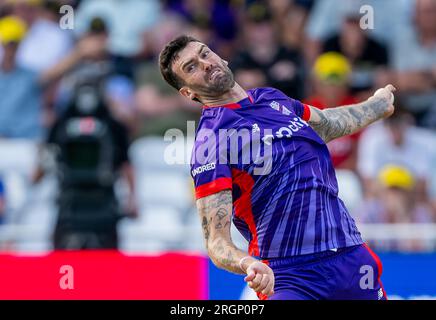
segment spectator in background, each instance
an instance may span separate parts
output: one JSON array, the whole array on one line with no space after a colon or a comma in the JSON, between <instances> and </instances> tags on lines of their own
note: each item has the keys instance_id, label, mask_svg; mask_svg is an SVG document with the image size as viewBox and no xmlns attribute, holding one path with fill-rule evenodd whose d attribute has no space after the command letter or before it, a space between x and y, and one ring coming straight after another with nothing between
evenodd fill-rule
<instances>
[{"instance_id":1,"label":"spectator in background","mask_svg":"<svg viewBox=\"0 0 436 320\"><path fill-rule=\"evenodd\" d=\"M213 50L225 58L230 58L234 52L236 43L235 42L239 27L238 23L239 14L243 6L243 1L219 0L179 0L174 1L168 1L167 8L183 17L190 25L198 27L196 31L207 31L210 35L207 40ZM204 38L196 32L187 32L195 36L199 36L200 40Z\"/></svg>"},{"instance_id":2,"label":"spectator in background","mask_svg":"<svg viewBox=\"0 0 436 320\"><path fill-rule=\"evenodd\" d=\"M360 25L361 16L359 12L359 8L351 8L344 13L344 18L339 32L326 39L322 44L322 52L328 52L332 51L340 53L346 57L352 66L352 71L350 79L350 87L355 95L360 95L360 100L364 100L371 96L373 88L385 86L389 81L389 76L387 72L388 58L388 54L387 47L378 41L372 38Z\"/></svg>"},{"instance_id":3,"label":"spectator in background","mask_svg":"<svg viewBox=\"0 0 436 320\"><path fill-rule=\"evenodd\" d=\"M43 89L64 75L79 63L87 59L100 56L102 51L105 51L105 39L95 34L80 40L72 52L53 67L39 74L17 65L16 58L17 51L21 41L24 37L27 29L25 23L17 17L12 16L8 16L0 19L0 40L4 50L4 54L0 66L0 95L2 99L0 118L0 137L11 138L20 138L36 140L41 140L43 136L43 132L41 102L41 96Z\"/></svg>"},{"instance_id":4,"label":"spectator in background","mask_svg":"<svg viewBox=\"0 0 436 320\"><path fill-rule=\"evenodd\" d=\"M9 16L4 18L0 19L0 39L3 50L3 56L0 66L0 96L1 101L0 124L0 137L7 138L12 138L41 139L43 135L41 100L41 89L38 82L38 76L35 72L16 65L16 59L17 52L20 43L25 36L27 27L23 21L16 17Z\"/></svg>"},{"instance_id":5,"label":"spectator in background","mask_svg":"<svg viewBox=\"0 0 436 320\"><path fill-rule=\"evenodd\" d=\"M281 44L276 32L272 18L268 7L259 2L254 2L247 10L247 15L244 22L243 31L243 39L242 50L234 57L230 68L235 71L235 80L244 87L249 88L268 86L276 87L287 95L300 99L303 97L304 92L303 69L304 65L299 51L287 49Z\"/></svg>"},{"instance_id":6,"label":"spectator in background","mask_svg":"<svg viewBox=\"0 0 436 320\"><path fill-rule=\"evenodd\" d=\"M396 72L398 88L408 94L408 105L409 109L417 118L418 124L431 128L436 128L436 1L432 0L415 0L413 20L413 25L404 25L394 38L396 40L393 52L393 66Z\"/></svg>"},{"instance_id":7,"label":"spectator in background","mask_svg":"<svg viewBox=\"0 0 436 320\"><path fill-rule=\"evenodd\" d=\"M200 24L194 25L189 23L175 8L163 12L163 17L147 35L147 45L150 50L150 55L154 60L142 60L138 66L136 74L136 83L138 87L135 94L134 100L134 104L139 116L141 117L141 127L138 133L141 135L163 135L167 129L174 128L178 128L184 132L186 131L186 120L194 121L198 120L200 113L196 102L185 99L179 94L169 87L162 77L156 60L163 46L172 39L185 32L193 33L206 42L212 33L210 26L206 23L206 28L201 28Z\"/></svg>"},{"instance_id":8,"label":"spectator in background","mask_svg":"<svg viewBox=\"0 0 436 320\"><path fill-rule=\"evenodd\" d=\"M88 49L92 50L92 54L87 55L85 59L80 59L63 77L60 82L58 95L56 103L58 114L65 112L65 107L69 105L76 86L85 80L99 78L104 89L105 97L114 116L128 127L130 132L135 132L137 124L135 110L133 105L134 85L132 79L117 70L116 64L107 51L108 29L106 22L102 19L97 17L91 20L88 30L79 40L79 45L90 43L93 47Z\"/></svg>"},{"instance_id":9,"label":"spectator in background","mask_svg":"<svg viewBox=\"0 0 436 320\"><path fill-rule=\"evenodd\" d=\"M417 181L411 172L405 167L393 165L385 165L378 173L376 180L377 188L377 197L368 200L364 204L359 217L363 222L370 223L430 223L435 222L434 216L430 207L427 203L418 200L416 186Z\"/></svg>"},{"instance_id":10,"label":"spectator in background","mask_svg":"<svg viewBox=\"0 0 436 320\"><path fill-rule=\"evenodd\" d=\"M322 43L331 36L338 33L344 21L344 17L352 11L357 13L360 17L365 19L364 15L368 13L367 8L371 9L374 24L372 28L367 29L368 34L390 47L393 36L397 31L398 27L408 23L410 6L410 0L349 0L345 1L341 0L317 0L309 16L305 31L307 35L307 40L305 47L306 58L311 65L322 50ZM361 8L365 9L360 13Z\"/></svg>"},{"instance_id":11,"label":"spectator in background","mask_svg":"<svg viewBox=\"0 0 436 320\"><path fill-rule=\"evenodd\" d=\"M406 168L414 177L415 183L415 187L419 201L428 201L428 196L429 172L431 172L433 166L432 161L436 153L436 137L433 132L414 126L413 117L403 109L401 99L395 102L397 107L394 114L381 125L376 124L366 129L360 140L358 156L358 169L364 182L364 188L367 197L372 197L377 195L377 177L378 173L385 165L390 164L398 165Z\"/></svg>"},{"instance_id":12,"label":"spectator in background","mask_svg":"<svg viewBox=\"0 0 436 320\"><path fill-rule=\"evenodd\" d=\"M57 223L54 235L54 249L117 249L118 243L117 222L124 216L136 217L137 213L135 197L133 169L128 159L128 138L126 128L113 118L106 104L99 78L90 78L77 83L74 92L73 98L67 110L51 129L46 144L53 150L56 161L59 186ZM120 174L124 177L128 187L125 204L119 204L114 188ZM45 164L40 160L40 165L34 174L33 183L39 182L46 172Z\"/></svg>"},{"instance_id":13,"label":"spectator in background","mask_svg":"<svg viewBox=\"0 0 436 320\"><path fill-rule=\"evenodd\" d=\"M75 30L80 38L88 32L90 23L94 18L99 17L107 23L108 39L108 49L114 61L117 72L133 78L134 74L134 58L138 57L144 54L148 49L144 47L143 36L149 30L160 20L161 14L160 2L156 0L125 0L121 1L117 0L83 0L79 5L76 13Z\"/></svg>"},{"instance_id":14,"label":"spectator in background","mask_svg":"<svg viewBox=\"0 0 436 320\"><path fill-rule=\"evenodd\" d=\"M356 213L357 220L363 223L436 223L435 215L432 211L431 206L426 202L420 202L415 178L411 171L404 167L393 165L386 165L378 172L376 180L376 187L377 191L375 197L366 199ZM389 249L412 250L423 250L425 244L419 241L404 241L394 240L387 243Z\"/></svg>"},{"instance_id":15,"label":"spectator in background","mask_svg":"<svg viewBox=\"0 0 436 320\"><path fill-rule=\"evenodd\" d=\"M72 32L69 30L62 30L59 25L59 12L60 4L55 0L9 0L6 2L10 12L21 18L28 25L28 32L18 48L17 57L17 64L24 68L39 74L48 70L53 67L63 59L71 51L73 44ZM56 89L56 83L54 83L44 89L42 100L42 121L44 127L49 127L54 120L55 114L53 108Z\"/></svg>"},{"instance_id":16,"label":"spectator in background","mask_svg":"<svg viewBox=\"0 0 436 320\"><path fill-rule=\"evenodd\" d=\"M304 40L304 28L309 12L311 6L311 2L294 0L269 0L268 3L272 13L273 19L276 24L277 30L281 31L279 34L282 42L284 46L292 50L298 49L299 50L303 50Z\"/></svg>"},{"instance_id":17,"label":"spectator in background","mask_svg":"<svg viewBox=\"0 0 436 320\"><path fill-rule=\"evenodd\" d=\"M346 58L341 54L334 52L329 52L321 55L316 61L314 65L312 74L314 89L314 95L303 101L307 104L316 107L320 109L331 108L344 105L349 105L358 103L357 99L351 95L349 87L351 72L351 67ZM327 145L331 155L333 163L336 169L346 169L356 171L358 141L361 133L356 133L351 135L346 136L330 141Z\"/></svg>"},{"instance_id":18,"label":"spectator in background","mask_svg":"<svg viewBox=\"0 0 436 320\"><path fill-rule=\"evenodd\" d=\"M38 73L45 71L56 65L61 59L69 53L73 46L73 38L70 30L62 30L59 25L59 12L60 4L54 0L21 0L17 1L11 1L12 5L12 13L25 21L28 27L28 31L19 48L17 55L17 63L21 66Z\"/></svg>"}]
</instances>

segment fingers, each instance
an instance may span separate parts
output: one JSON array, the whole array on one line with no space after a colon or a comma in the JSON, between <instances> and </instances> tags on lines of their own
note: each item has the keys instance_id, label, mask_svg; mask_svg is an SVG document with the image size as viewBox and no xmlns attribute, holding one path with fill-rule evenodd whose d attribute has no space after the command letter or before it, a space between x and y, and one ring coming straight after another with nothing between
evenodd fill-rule
<instances>
[{"instance_id":1,"label":"fingers","mask_svg":"<svg viewBox=\"0 0 436 320\"><path fill-rule=\"evenodd\" d=\"M391 83L383 88L378 89L374 94L374 96L383 97L383 98L388 100L392 105L394 102L394 94L393 94L396 90L396 89Z\"/></svg>"},{"instance_id":2,"label":"fingers","mask_svg":"<svg viewBox=\"0 0 436 320\"><path fill-rule=\"evenodd\" d=\"M386 91L384 90L388 90L391 93L395 92L397 90L396 87L391 84L386 85L384 88L382 88L378 89L374 94L375 95L380 94L382 94Z\"/></svg>"},{"instance_id":3,"label":"fingers","mask_svg":"<svg viewBox=\"0 0 436 320\"><path fill-rule=\"evenodd\" d=\"M253 280L248 282L249 287L253 289L259 287L260 283L261 285L262 277L263 277L262 274L258 273Z\"/></svg>"},{"instance_id":4,"label":"fingers","mask_svg":"<svg viewBox=\"0 0 436 320\"><path fill-rule=\"evenodd\" d=\"M390 90L388 91L395 92L396 90L396 89L392 84L388 84L390 85L385 86L385 89Z\"/></svg>"},{"instance_id":5,"label":"fingers","mask_svg":"<svg viewBox=\"0 0 436 320\"><path fill-rule=\"evenodd\" d=\"M270 279L270 280L267 285L262 291L261 293L265 295L270 296L274 294L274 279Z\"/></svg>"},{"instance_id":6,"label":"fingers","mask_svg":"<svg viewBox=\"0 0 436 320\"><path fill-rule=\"evenodd\" d=\"M252 289L256 291L256 292L260 292L261 291L265 288L266 288L269 282L269 276L265 274L261 277L261 279L258 284L259 285L253 285Z\"/></svg>"},{"instance_id":7,"label":"fingers","mask_svg":"<svg viewBox=\"0 0 436 320\"><path fill-rule=\"evenodd\" d=\"M272 270L268 266L260 262L256 262L249 266L248 271L248 275L243 279L248 283L249 287L253 289L255 292L264 294L268 296L272 295L274 292L274 275Z\"/></svg>"},{"instance_id":8,"label":"fingers","mask_svg":"<svg viewBox=\"0 0 436 320\"><path fill-rule=\"evenodd\" d=\"M267 274L257 274L255 278L251 281L248 282L249 287L253 289L256 292L261 293L265 295L270 296L275 293L274 292L274 279L271 275Z\"/></svg>"},{"instance_id":9,"label":"fingers","mask_svg":"<svg viewBox=\"0 0 436 320\"><path fill-rule=\"evenodd\" d=\"M253 271L249 273L244 279L244 281L248 282L253 280L254 279L256 275L255 272L254 273Z\"/></svg>"},{"instance_id":10,"label":"fingers","mask_svg":"<svg viewBox=\"0 0 436 320\"><path fill-rule=\"evenodd\" d=\"M274 293L273 288L274 290L274 278L267 274L264 274L262 277L260 284L257 286L253 286L252 288L255 292L259 292L265 295L270 296Z\"/></svg>"}]
</instances>

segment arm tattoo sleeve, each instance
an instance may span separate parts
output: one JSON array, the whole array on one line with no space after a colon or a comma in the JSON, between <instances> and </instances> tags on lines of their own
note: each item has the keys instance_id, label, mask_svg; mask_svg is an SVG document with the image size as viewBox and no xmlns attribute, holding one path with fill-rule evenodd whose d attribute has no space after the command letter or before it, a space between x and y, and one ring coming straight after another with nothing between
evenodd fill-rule
<instances>
[{"instance_id":1,"label":"arm tattoo sleeve","mask_svg":"<svg viewBox=\"0 0 436 320\"><path fill-rule=\"evenodd\" d=\"M325 142L353 133L367 126L377 120L382 118L387 111L390 104L387 100L376 97L372 97L366 101L358 104L347 106L320 110L311 106L311 116L309 123L311 126Z\"/></svg>"},{"instance_id":2,"label":"arm tattoo sleeve","mask_svg":"<svg viewBox=\"0 0 436 320\"><path fill-rule=\"evenodd\" d=\"M215 264L219 267L238 274L244 274L239 266L239 262L242 257L247 256L247 253L240 250L233 244L231 237L230 231L232 211L232 195L231 190L225 190L218 193L197 200L197 206L202 224L203 233L207 250L210 257Z\"/></svg>"}]
</instances>

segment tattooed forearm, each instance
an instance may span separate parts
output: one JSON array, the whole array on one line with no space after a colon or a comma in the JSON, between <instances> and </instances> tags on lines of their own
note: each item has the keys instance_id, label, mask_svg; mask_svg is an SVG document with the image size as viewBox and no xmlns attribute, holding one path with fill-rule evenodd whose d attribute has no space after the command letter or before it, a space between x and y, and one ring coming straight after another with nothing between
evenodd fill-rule
<instances>
[{"instance_id":1,"label":"tattooed forearm","mask_svg":"<svg viewBox=\"0 0 436 320\"><path fill-rule=\"evenodd\" d=\"M347 106L322 110L311 107L311 116L309 123L313 129L317 132L324 141L328 142L336 138L353 133L367 126L373 122L384 117L390 105L389 101L385 99L377 97L372 97L364 102L358 104Z\"/></svg>"},{"instance_id":2,"label":"tattooed forearm","mask_svg":"<svg viewBox=\"0 0 436 320\"><path fill-rule=\"evenodd\" d=\"M236 248L231 241L226 240L222 239L217 239L210 244L209 253L211 259L217 267L223 268L234 273L243 274L242 270L240 268L239 264L239 260L248 254Z\"/></svg>"},{"instance_id":3,"label":"tattooed forearm","mask_svg":"<svg viewBox=\"0 0 436 320\"><path fill-rule=\"evenodd\" d=\"M239 260L248 254L240 250L234 245L231 239L230 231L232 211L232 194L230 190L225 190L213 195L199 199L197 203L198 210L201 218L203 233L208 253L213 262L219 267L238 274L243 274L243 271L240 269Z\"/></svg>"},{"instance_id":4,"label":"tattooed forearm","mask_svg":"<svg viewBox=\"0 0 436 320\"><path fill-rule=\"evenodd\" d=\"M209 238L210 234L210 225L206 217L204 216L203 215L202 221L202 225L204 237L206 241L207 242Z\"/></svg>"}]
</instances>

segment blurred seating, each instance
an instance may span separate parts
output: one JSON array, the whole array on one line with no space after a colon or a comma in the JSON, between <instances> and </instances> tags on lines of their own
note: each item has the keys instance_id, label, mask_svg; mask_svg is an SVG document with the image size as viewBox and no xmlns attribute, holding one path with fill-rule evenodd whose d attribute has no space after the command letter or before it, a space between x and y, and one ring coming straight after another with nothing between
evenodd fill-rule
<instances>
[{"instance_id":1,"label":"blurred seating","mask_svg":"<svg viewBox=\"0 0 436 320\"><path fill-rule=\"evenodd\" d=\"M163 137L145 137L137 140L130 146L130 155L135 171L137 182L137 201L140 214L139 220L122 222L120 230L122 234L121 247L129 251L152 247L156 249L162 246L169 248L193 248L199 241L188 241L187 235L201 235L201 228L192 228L198 219L197 215L193 211L193 188L189 172L189 165L170 165L165 159L166 149L170 143L164 141ZM187 152L183 141L177 145L182 151L190 153L190 148ZM148 241L138 235L141 231ZM186 233L186 229L194 231ZM196 219L191 219L194 214Z\"/></svg>"},{"instance_id":2,"label":"blurred seating","mask_svg":"<svg viewBox=\"0 0 436 320\"><path fill-rule=\"evenodd\" d=\"M339 196L351 213L353 214L354 210L359 206L363 198L363 192L360 180L356 173L350 170L341 169L337 169L336 174L339 190Z\"/></svg>"}]
</instances>

